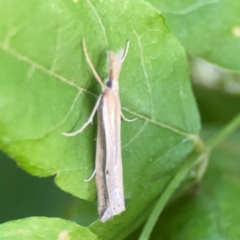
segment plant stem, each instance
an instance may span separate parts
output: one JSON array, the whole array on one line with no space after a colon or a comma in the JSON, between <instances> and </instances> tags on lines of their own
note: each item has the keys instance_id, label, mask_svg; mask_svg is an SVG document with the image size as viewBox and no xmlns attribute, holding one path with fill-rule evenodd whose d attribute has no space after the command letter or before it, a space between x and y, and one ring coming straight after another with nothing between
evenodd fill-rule
<instances>
[{"instance_id":1,"label":"plant stem","mask_svg":"<svg viewBox=\"0 0 240 240\"><path fill-rule=\"evenodd\" d=\"M187 174L188 174L190 170L197 161L196 160L199 156L194 155L190 157L189 158L184 165L175 176L168 185L164 192L161 195L158 201L152 211L147 221L139 238L139 240L145 240L149 239L151 233L164 207L169 199L172 195L175 190L177 189L180 184L185 178Z\"/></svg>"},{"instance_id":2,"label":"plant stem","mask_svg":"<svg viewBox=\"0 0 240 240\"><path fill-rule=\"evenodd\" d=\"M226 127L221 130L214 136L209 140L206 142L206 146L211 149L215 147L223 141L231 134L237 130L240 126L240 112Z\"/></svg>"}]
</instances>

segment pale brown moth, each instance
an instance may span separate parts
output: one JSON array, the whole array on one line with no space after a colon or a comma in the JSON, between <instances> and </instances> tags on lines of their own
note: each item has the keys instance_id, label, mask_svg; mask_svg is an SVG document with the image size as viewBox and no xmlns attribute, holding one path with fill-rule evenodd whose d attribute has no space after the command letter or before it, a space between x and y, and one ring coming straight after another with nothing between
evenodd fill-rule
<instances>
[{"instance_id":1,"label":"pale brown moth","mask_svg":"<svg viewBox=\"0 0 240 240\"><path fill-rule=\"evenodd\" d=\"M122 167L121 146L120 130L121 122L121 115L125 121L132 121L136 119L128 120L122 115L119 94L119 85L118 80L121 68L128 51L129 45L129 40L127 43L125 51L122 49L116 53L109 52L108 56L109 60L109 73L105 87L96 71L88 55L84 39L82 41L83 45L83 49L87 62L93 73L96 79L102 87L102 91L88 120L78 131L71 133L62 133L66 136L74 136L83 131L87 125L91 123L96 112L98 109L98 119L97 142L95 164L95 169L91 177L87 181L91 180L96 173L96 179L98 202L98 212L100 221L104 222L116 215L121 214L125 209L123 181Z\"/></svg>"}]
</instances>

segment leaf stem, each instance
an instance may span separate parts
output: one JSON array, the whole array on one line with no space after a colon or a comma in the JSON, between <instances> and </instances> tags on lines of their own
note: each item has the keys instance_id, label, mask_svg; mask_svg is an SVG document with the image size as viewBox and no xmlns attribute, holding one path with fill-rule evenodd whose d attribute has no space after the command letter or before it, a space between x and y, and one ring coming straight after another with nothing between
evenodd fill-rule
<instances>
[{"instance_id":1,"label":"leaf stem","mask_svg":"<svg viewBox=\"0 0 240 240\"><path fill-rule=\"evenodd\" d=\"M206 146L211 149L215 147L223 141L231 134L237 130L240 126L240 113L235 117L234 117L232 121L225 127L221 130L214 136L209 140L206 142Z\"/></svg>"},{"instance_id":2,"label":"leaf stem","mask_svg":"<svg viewBox=\"0 0 240 240\"><path fill-rule=\"evenodd\" d=\"M198 155L194 154L195 155L191 155L184 165L175 176L168 185L167 187L157 202L150 215L147 221L139 238L139 240L145 240L149 239L151 233L159 217L159 216L167 202L177 188L180 184L185 178L186 176L192 168L195 163L196 165L196 158L199 158L199 153Z\"/></svg>"}]
</instances>

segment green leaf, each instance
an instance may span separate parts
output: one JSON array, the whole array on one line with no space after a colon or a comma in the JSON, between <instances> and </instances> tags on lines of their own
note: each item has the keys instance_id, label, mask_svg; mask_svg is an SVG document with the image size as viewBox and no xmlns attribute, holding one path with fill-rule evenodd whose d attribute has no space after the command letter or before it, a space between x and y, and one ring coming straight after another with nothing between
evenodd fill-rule
<instances>
[{"instance_id":1,"label":"green leaf","mask_svg":"<svg viewBox=\"0 0 240 240\"><path fill-rule=\"evenodd\" d=\"M240 2L237 0L188 0L180 1L172 0L168 1L150 0L149 1L158 8L166 19L166 23L174 34L190 54L196 56L200 57L229 69L240 71L240 47L239 43L240 39L240 20L239 16Z\"/></svg>"},{"instance_id":2,"label":"green leaf","mask_svg":"<svg viewBox=\"0 0 240 240\"><path fill-rule=\"evenodd\" d=\"M121 122L122 146L125 197L127 201L127 210L123 214L104 224L97 221L90 226L91 230L103 239L119 239L124 237L141 223L148 214L165 186L176 173L179 166L186 156L192 152L200 126L198 113L189 82L187 63L185 52L166 27L163 18L155 9L145 2L133 1L71 1L37 1L27 0L20 4L18 0L0 1L0 14L6 21L0 23L0 57L5 66L0 71L1 90L0 99L1 108L0 121L0 147L16 160L20 166L30 173L39 176L47 176L57 174L56 183L61 189L86 200L96 199L96 192L94 180L86 184L83 180L90 176L94 168L96 121L79 135L72 138L65 137L60 133L73 131L80 128L87 119L100 92L100 88L86 62L81 47L81 37L84 36L90 57L102 79L107 76L106 49L116 51L125 46L126 40L130 39L130 48L120 76L120 94L123 112L129 118L138 117L134 123Z\"/></svg>"},{"instance_id":3,"label":"green leaf","mask_svg":"<svg viewBox=\"0 0 240 240\"><path fill-rule=\"evenodd\" d=\"M217 149L213 151L209 163L209 167L205 175L201 184L192 189L193 190L168 206L158 222L152 235L151 239L172 239L176 240L191 239L226 239L237 240L240 236L240 231L239 227L240 217L239 203L240 193L240 178L239 174L240 170L240 164L239 160L240 154L240 132L238 131L229 139L222 144ZM211 134L217 130L212 128L205 128L204 135L213 135Z\"/></svg>"},{"instance_id":4,"label":"green leaf","mask_svg":"<svg viewBox=\"0 0 240 240\"><path fill-rule=\"evenodd\" d=\"M80 226L75 223L65 220L55 218L37 217L31 217L25 219L17 220L6 223L0 225L0 232L1 240L24 240L28 239L35 240L57 240L55 239L62 240L68 240L72 239L85 240L93 240L98 238L88 229Z\"/></svg>"}]
</instances>

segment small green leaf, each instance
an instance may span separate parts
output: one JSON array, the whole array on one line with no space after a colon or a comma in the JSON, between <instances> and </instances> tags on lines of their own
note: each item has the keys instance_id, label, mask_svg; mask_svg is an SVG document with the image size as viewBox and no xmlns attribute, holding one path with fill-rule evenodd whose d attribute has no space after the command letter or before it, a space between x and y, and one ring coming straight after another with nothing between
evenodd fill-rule
<instances>
[{"instance_id":1,"label":"small green leaf","mask_svg":"<svg viewBox=\"0 0 240 240\"><path fill-rule=\"evenodd\" d=\"M38 217L32 217L24 219L17 220L6 223L0 225L0 235L1 240L47 240L45 239L52 240L76 240L74 239L81 240L97 240L97 238L89 229L80 226L75 223L66 220L54 218Z\"/></svg>"},{"instance_id":2,"label":"small green leaf","mask_svg":"<svg viewBox=\"0 0 240 240\"><path fill-rule=\"evenodd\" d=\"M190 54L206 59L206 60L217 64L226 68L238 71L240 70L240 47L239 43L240 39L240 19L239 17L240 1L236 0L186 0L180 1L172 0L168 1L148 0L158 8L166 19L166 23L174 34Z\"/></svg>"}]
</instances>

